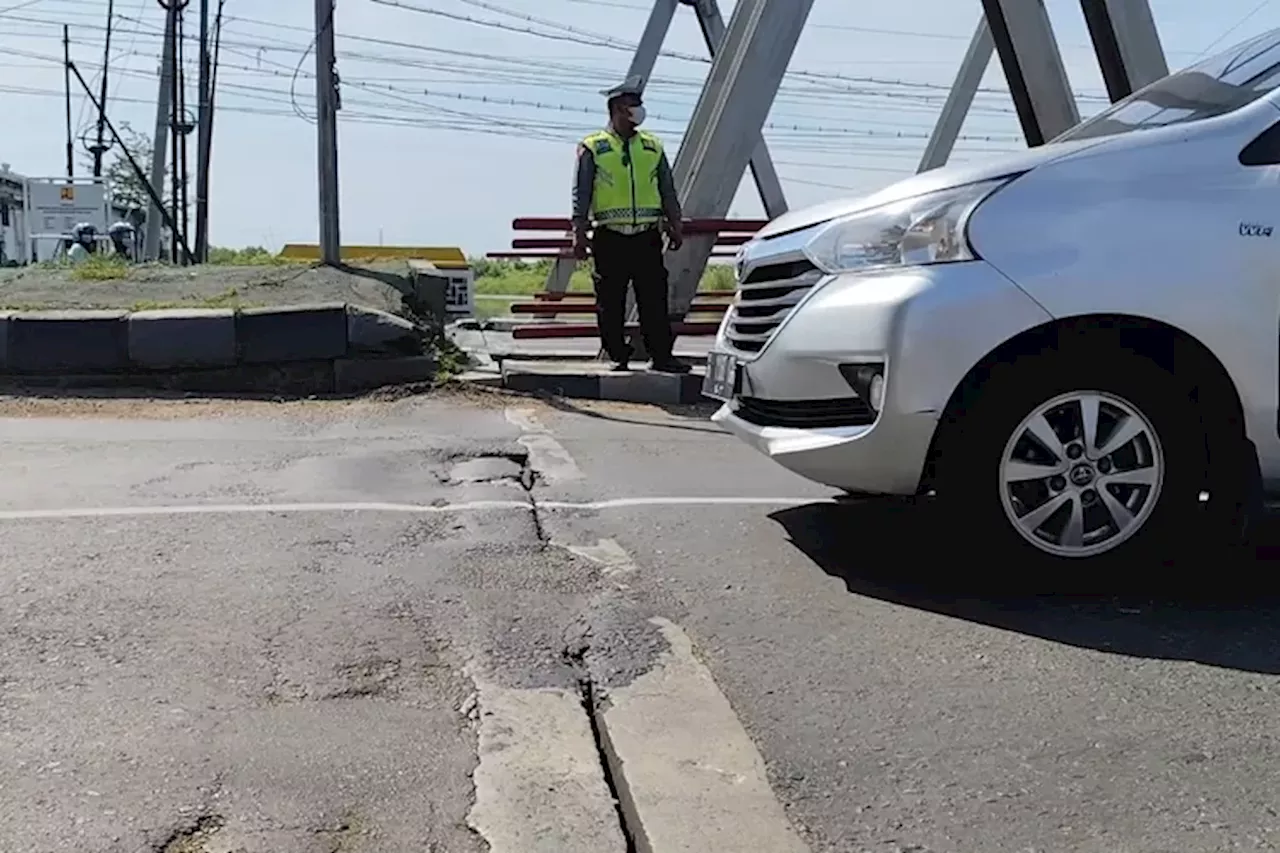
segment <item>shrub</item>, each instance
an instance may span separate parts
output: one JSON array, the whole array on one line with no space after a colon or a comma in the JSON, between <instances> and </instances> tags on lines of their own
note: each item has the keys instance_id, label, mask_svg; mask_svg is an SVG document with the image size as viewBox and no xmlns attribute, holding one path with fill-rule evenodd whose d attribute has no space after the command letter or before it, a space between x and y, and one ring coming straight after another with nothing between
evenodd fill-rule
<instances>
[{"instance_id":1,"label":"shrub","mask_svg":"<svg viewBox=\"0 0 1280 853\"><path fill-rule=\"evenodd\" d=\"M127 277L129 272L129 267L126 261L118 255L112 255L92 254L78 264L71 267L70 276L74 279L84 281L102 281L123 279Z\"/></svg>"}]
</instances>

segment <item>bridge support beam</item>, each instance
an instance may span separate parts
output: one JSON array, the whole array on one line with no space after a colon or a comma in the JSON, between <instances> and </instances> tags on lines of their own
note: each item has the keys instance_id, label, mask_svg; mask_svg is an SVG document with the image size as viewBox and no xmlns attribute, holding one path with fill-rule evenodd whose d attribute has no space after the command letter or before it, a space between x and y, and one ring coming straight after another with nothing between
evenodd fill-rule
<instances>
[{"instance_id":1,"label":"bridge support beam","mask_svg":"<svg viewBox=\"0 0 1280 853\"><path fill-rule=\"evenodd\" d=\"M1042 144L1079 121L1079 115L1042 0L982 0L983 14L919 165L920 172L946 165L994 51L998 51L1029 146ZM1111 102L1115 102L1169 74L1168 66L1148 0L1079 0Z\"/></svg>"},{"instance_id":2,"label":"bridge support beam","mask_svg":"<svg viewBox=\"0 0 1280 853\"><path fill-rule=\"evenodd\" d=\"M814 0L738 0L721 46L714 60L673 168L686 216L697 218L725 218L761 138L762 129L807 20ZM688 236L683 249L668 256L668 269L672 278L671 316L686 315L714 245L715 235Z\"/></svg>"},{"instance_id":3,"label":"bridge support beam","mask_svg":"<svg viewBox=\"0 0 1280 853\"><path fill-rule=\"evenodd\" d=\"M926 147L917 171L923 172L945 165L954 147L982 80L989 66L995 47L990 28L984 15L977 26L947 99Z\"/></svg>"},{"instance_id":4,"label":"bridge support beam","mask_svg":"<svg viewBox=\"0 0 1280 853\"><path fill-rule=\"evenodd\" d=\"M693 7L710 56L713 60L719 52L725 38L726 28L717 0L654 0L654 5L628 71L627 77L638 76L648 83L678 7L684 5ZM753 152L750 163L757 189L768 218L776 218L787 211L786 198L765 141L760 137L758 145Z\"/></svg>"},{"instance_id":5,"label":"bridge support beam","mask_svg":"<svg viewBox=\"0 0 1280 853\"><path fill-rule=\"evenodd\" d=\"M1116 102L1151 83L1168 75L1169 69L1156 26L1147 0L1081 0L1081 4L1110 100Z\"/></svg>"},{"instance_id":6,"label":"bridge support beam","mask_svg":"<svg viewBox=\"0 0 1280 853\"><path fill-rule=\"evenodd\" d=\"M1010 88L1015 108L1028 146L1036 148L1080 122L1079 114L1048 14L1043 0L982 0L983 10Z\"/></svg>"}]
</instances>

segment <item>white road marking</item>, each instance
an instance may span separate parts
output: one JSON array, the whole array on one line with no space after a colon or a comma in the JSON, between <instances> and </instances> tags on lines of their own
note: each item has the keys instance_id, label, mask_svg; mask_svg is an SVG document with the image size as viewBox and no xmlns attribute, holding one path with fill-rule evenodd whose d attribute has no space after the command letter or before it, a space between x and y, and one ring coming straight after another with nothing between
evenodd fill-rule
<instances>
[{"instance_id":1,"label":"white road marking","mask_svg":"<svg viewBox=\"0 0 1280 853\"><path fill-rule=\"evenodd\" d=\"M347 513L431 514L505 510L532 511L534 506L526 501L507 500L490 500L437 505L371 502L176 505L0 510L0 521L124 517L199 515ZM741 506L780 507L830 503L830 499L774 497L694 497L672 496L625 498L596 501L539 501L539 509L589 512L646 507Z\"/></svg>"},{"instance_id":2,"label":"white road marking","mask_svg":"<svg viewBox=\"0 0 1280 853\"><path fill-rule=\"evenodd\" d=\"M590 723L580 696L564 689L506 689L477 679L479 711L479 763L473 775L476 798L467 823L486 840L492 853L623 853L626 848L613 799L606 784Z\"/></svg>"},{"instance_id":3,"label":"white road marking","mask_svg":"<svg viewBox=\"0 0 1280 853\"><path fill-rule=\"evenodd\" d=\"M771 790L762 757L704 664L695 657L691 641L679 627L666 620L654 619L671 647L655 667L627 686L611 690L599 723L629 828L644 838L637 840L639 849L663 853L715 851L719 853L807 853L807 849Z\"/></svg>"},{"instance_id":4,"label":"white road marking","mask_svg":"<svg viewBox=\"0 0 1280 853\"><path fill-rule=\"evenodd\" d=\"M538 506L543 509L586 510L597 511L604 510L648 507L707 506L795 506L834 503L834 498L793 497L685 496L653 496L649 497L619 498L585 502L555 501L539 501Z\"/></svg>"},{"instance_id":5,"label":"white road marking","mask_svg":"<svg viewBox=\"0 0 1280 853\"><path fill-rule=\"evenodd\" d=\"M504 413L509 423L521 429L523 433L517 441L528 450L530 467L549 483L579 480L585 477L572 457L539 420L531 409L507 408Z\"/></svg>"}]
</instances>

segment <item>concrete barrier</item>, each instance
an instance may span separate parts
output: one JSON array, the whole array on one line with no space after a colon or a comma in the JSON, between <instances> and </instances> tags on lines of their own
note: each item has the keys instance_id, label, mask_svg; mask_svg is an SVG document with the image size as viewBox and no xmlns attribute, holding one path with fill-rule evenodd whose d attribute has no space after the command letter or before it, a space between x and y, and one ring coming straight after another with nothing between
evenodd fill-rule
<instances>
[{"instance_id":1,"label":"concrete barrier","mask_svg":"<svg viewBox=\"0 0 1280 853\"><path fill-rule=\"evenodd\" d=\"M241 310L237 315L236 328L240 362L248 364L334 359L344 357L348 347L347 307L344 303Z\"/></svg>"},{"instance_id":2,"label":"concrete barrier","mask_svg":"<svg viewBox=\"0 0 1280 853\"><path fill-rule=\"evenodd\" d=\"M422 336L414 324L403 318L386 312L362 309L347 311L347 355L412 355L422 352Z\"/></svg>"},{"instance_id":3,"label":"concrete barrier","mask_svg":"<svg viewBox=\"0 0 1280 853\"><path fill-rule=\"evenodd\" d=\"M428 382L435 379L439 362L424 352L425 336L414 324L395 315L337 304L247 310L187 309L129 312L109 311L0 312L0 382L22 386L74 388L99 387L297 395L359 392L386 385Z\"/></svg>"},{"instance_id":4,"label":"concrete barrier","mask_svg":"<svg viewBox=\"0 0 1280 853\"><path fill-rule=\"evenodd\" d=\"M501 364L502 386L510 390L584 399L597 399L656 404L688 404L705 401L701 394L702 372L701 367L687 375L673 375L639 370L622 373L613 372L610 365L581 360L570 362L527 361L504 360Z\"/></svg>"},{"instance_id":5,"label":"concrete barrier","mask_svg":"<svg viewBox=\"0 0 1280 853\"><path fill-rule=\"evenodd\" d=\"M8 370L9 336L10 321L15 312L11 311L0 311L0 372Z\"/></svg>"},{"instance_id":6,"label":"concrete barrier","mask_svg":"<svg viewBox=\"0 0 1280 853\"><path fill-rule=\"evenodd\" d=\"M220 367L234 365L237 360L236 311L229 309L173 309L135 312L128 317L128 355L132 365L146 369L163 369L201 367Z\"/></svg>"},{"instance_id":7,"label":"concrete barrier","mask_svg":"<svg viewBox=\"0 0 1280 853\"><path fill-rule=\"evenodd\" d=\"M127 311L49 311L45 312L16 312L8 317L6 370L35 374L63 374L81 372L108 372L123 371L129 368Z\"/></svg>"},{"instance_id":8,"label":"concrete barrier","mask_svg":"<svg viewBox=\"0 0 1280 853\"><path fill-rule=\"evenodd\" d=\"M432 356L416 356L414 357L371 359L339 359L334 361L334 390L340 394L356 393L384 386L412 384L434 381L439 367L438 361Z\"/></svg>"}]
</instances>

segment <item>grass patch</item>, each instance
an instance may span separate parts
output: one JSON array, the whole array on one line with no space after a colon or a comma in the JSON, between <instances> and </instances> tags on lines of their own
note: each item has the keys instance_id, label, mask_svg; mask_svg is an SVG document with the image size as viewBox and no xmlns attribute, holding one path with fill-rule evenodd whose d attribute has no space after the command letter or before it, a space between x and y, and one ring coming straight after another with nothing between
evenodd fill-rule
<instances>
[{"instance_id":1,"label":"grass patch","mask_svg":"<svg viewBox=\"0 0 1280 853\"><path fill-rule=\"evenodd\" d=\"M133 303L129 310L134 311L176 309L240 309L260 307L267 307L267 303L247 302L242 299L237 289L233 288L219 294L198 300L168 300L162 301L146 300Z\"/></svg>"},{"instance_id":2,"label":"grass patch","mask_svg":"<svg viewBox=\"0 0 1280 853\"><path fill-rule=\"evenodd\" d=\"M470 260L475 274L475 292L479 294L526 295L543 291L553 261L543 260L535 262L485 259ZM713 264L708 266L700 284L700 290L731 292L736 288L732 266L725 264ZM588 292L592 290L590 260L579 264L570 281L569 291L574 292ZM481 309L481 301L477 301L477 314Z\"/></svg>"},{"instance_id":3,"label":"grass patch","mask_svg":"<svg viewBox=\"0 0 1280 853\"><path fill-rule=\"evenodd\" d=\"M70 267L70 277L75 280L84 281L104 281L119 280L127 278L129 274L129 266L125 260L115 255L106 255L94 254L88 256L80 263Z\"/></svg>"},{"instance_id":4,"label":"grass patch","mask_svg":"<svg viewBox=\"0 0 1280 853\"><path fill-rule=\"evenodd\" d=\"M296 265L297 262L282 258L270 252L264 247L250 247L239 249L234 249L222 247L210 247L208 261L209 265L240 266L283 266Z\"/></svg>"},{"instance_id":5,"label":"grass patch","mask_svg":"<svg viewBox=\"0 0 1280 853\"><path fill-rule=\"evenodd\" d=\"M474 303L474 316L478 319L489 319L495 317L505 317L511 314L510 307L515 300L499 299L476 299Z\"/></svg>"}]
</instances>

